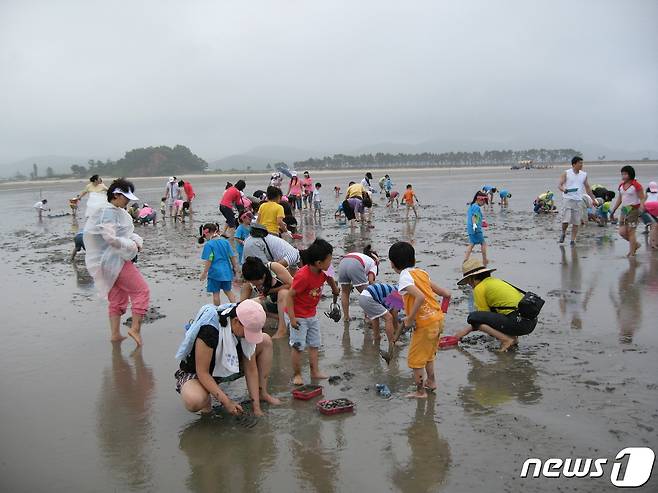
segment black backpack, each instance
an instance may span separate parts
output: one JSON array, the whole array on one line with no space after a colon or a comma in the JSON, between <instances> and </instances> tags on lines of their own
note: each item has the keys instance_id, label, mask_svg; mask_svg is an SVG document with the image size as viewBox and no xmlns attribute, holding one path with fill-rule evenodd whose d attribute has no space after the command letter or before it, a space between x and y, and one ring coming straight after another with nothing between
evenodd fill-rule
<instances>
[{"instance_id":1,"label":"black backpack","mask_svg":"<svg viewBox=\"0 0 658 493\"><path fill-rule=\"evenodd\" d=\"M517 310L520 316L525 319L531 320L535 320L538 316L545 302L539 295L528 291L524 291L508 282L504 281L522 294L524 294L517 307L491 307L491 309L495 311L502 310Z\"/></svg>"}]
</instances>

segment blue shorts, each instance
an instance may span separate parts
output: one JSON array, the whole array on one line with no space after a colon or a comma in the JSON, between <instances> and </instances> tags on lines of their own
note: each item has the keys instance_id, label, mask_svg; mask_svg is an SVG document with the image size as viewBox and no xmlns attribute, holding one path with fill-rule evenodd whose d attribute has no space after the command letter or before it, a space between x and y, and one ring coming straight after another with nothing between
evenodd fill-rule
<instances>
[{"instance_id":1,"label":"blue shorts","mask_svg":"<svg viewBox=\"0 0 658 493\"><path fill-rule=\"evenodd\" d=\"M469 242L474 245L481 245L485 243L485 240L484 233L480 232L475 232L477 233L470 233L468 234L469 238Z\"/></svg>"},{"instance_id":2,"label":"blue shorts","mask_svg":"<svg viewBox=\"0 0 658 493\"><path fill-rule=\"evenodd\" d=\"M207 280L207 292L212 293L223 291L232 291L232 281L220 281L209 278Z\"/></svg>"},{"instance_id":3,"label":"blue shorts","mask_svg":"<svg viewBox=\"0 0 658 493\"><path fill-rule=\"evenodd\" d=\"M307 346L313 348L319 348L321 345L320 324L317 316L309 318L297 318L298 328L296 329L290 326L290 321L288 316L286 313L285 318L289 333L289 345L299 351L303 351Z\"/></svg>"},{"instance_id":4,"label":"blue shorts","mask_svg":"<svg viewBox=\"0 0 658 493\"><path fill-rule=\"evenodd\" d=\"M74 239L75 249L76 252L78 252L82 249L86 251L83 239L83 234L84 233L80 232L75 235Z\"/></svg>"}]
</instances>

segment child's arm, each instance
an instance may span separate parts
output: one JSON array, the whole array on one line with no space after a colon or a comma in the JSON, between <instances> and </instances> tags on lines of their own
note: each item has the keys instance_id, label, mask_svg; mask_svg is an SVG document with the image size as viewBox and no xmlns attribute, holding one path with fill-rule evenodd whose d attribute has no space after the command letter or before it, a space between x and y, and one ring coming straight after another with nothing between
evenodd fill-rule
<instances>
[{"instance_id":1,"label":"child's arm","mask_svg":"<svg viewBox=\"0 0 658 493\"><path fill-rule=\"evenodd\" d=\"M285 222L284 221L284 217L278 217L277 219L277 223L279 227L282 232L287 232L287 226Z\"/></svg>"},{"instance_id":2,"label":"child's arm","mask_svg":"<svg viewBox=\"0 0 658 493\"><path fill-rule=\"evenodd\" d=\"M327 283L328 283L332 290L333 298L333 303L336 303L338 299L339 293L340 295L340 290L333 277L328 277L327 279Z\"/></svg>"},{"instance_id":3,"label":"child's arm","mask_svg":"<svg viewBox=\"0 0 658 493\"><path fill-rule=\"evenodd\" d=\"M416 203L420 205L420 202L416 194L414 194L414 197L416 201Z\"/></svg>"},{"instance_id":4,"label":"child's arm","mask_svg":"<svg viewBox=\"0 0 658 493\"><path fill-rule=\"evenodd\" d=\"M200 276L200 281L204 281L206 278L210 267L212 262L210 260L206 260L204 265L204 269Z\"/></svg>"},{"instance_id":5,"label":"child's arm","mask_svg":"<svg viewBox=\"0 0 658 493\"><path fill-rule=\"evenodd\" d=\"M444 298L451 298L451 292L449 289L443 288L432 282L430 282L430 285L433 292L438 295Z\"/></svg>"},{"instance_id":6,"label":"child's arm","mask_svg":"<svg viewBox=\"0 0 658 493\"><path fill-rule=\"evenodd\" d=\"M611 211L611 218L615 218L614 217L615 212L621 204L621 194L618 193L617 196L615 203Z\"/></svg>"},{"instance_id":7,"label":"child's arm","mask_svg":"<svg viewBox=\"0 0 658 493\"><path fill-rule=\"evenodd\" d=\"M286 303L288 310L288 315L290 322L291 327L298 329L298 323L295 315L294 308L294 299L296 292L292 287L288 292L286 299Z\"/></svg>"},{"instance_id":8,"label":"child's arm","mask_svg":"<svg viewBox=\"0 0 658 493\"><path fill-rule=\"evenodd\" d=\"M403 323L408 328L413 322L420 308L425 300L425 295L414 285L410 285L405 288L405 293L411 295L414 299L412 307L410 311L405 318Z\"/></svg>"},{"instance_id":9,"label":"child's arm","mask_svg":"<svg viewBox=\"0 0 658 493\"><path fill-rule=\"evenodd\" d=\"M477 215L473 215L471 219L472 224L472 228L474 232L477 231L478 227L478 219Z\"/></svg>"}]
</instances>

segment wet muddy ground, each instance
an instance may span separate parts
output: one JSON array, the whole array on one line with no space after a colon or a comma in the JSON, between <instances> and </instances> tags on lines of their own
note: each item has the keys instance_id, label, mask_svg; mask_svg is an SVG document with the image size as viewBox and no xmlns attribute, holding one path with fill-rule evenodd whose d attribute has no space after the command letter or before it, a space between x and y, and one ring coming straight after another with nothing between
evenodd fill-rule
<instances>
[{"instance_id":1,"label":"wet muddy ground","mask_svg":"<svg viewBox=\"0 0 658 493\"><path fill-rule=\"evenodd\" d=\"M200 222L220 219L215 207L226 179L219 177L194 180L199 197L194 222L137 228L146 241L138 264L151 288L153 311L143 330L145 347L135 352L131 341L114 348L108 341L106 303L97 299L81 254L73 265L68 260L79 224L70 215L37 222L31 206L39 197L39 187L14 187L0 191L3 290L2 311L0 430L0 490L5 491L410 491L611 491L610 475L613 458L623 447L658 446L658 256L643 246L635 260L625 258L627 246L612 227L587 226L576 248L557 246L559 226L554 216L535 216L531 211L532 197L548 188L555 190L559 169L528 171L495 170L391 172L397 189L413 182L422 205L420 220L404 221L404 211L386 210L376 198L374 230L351 229L334 219L333 186L361 176L317 175L323 186L325 212L321 225L302 218L302 245L321 235L335 246L335 257L370 243L384 255L392 241L408 240L416 246L419 267L425 268L436 282L453 289L454 298L445 322L447 335L463 327L469 308L470 292L456 287L466 242L465 210L476 189L485 184L508 188L513 194L509 209L486 211L491 262L498 276L542 295L547 301L535 333L522 338L518 349L499 355L494 340L475 334L456 349L440 351L436 364L440 390L423 403L403 398L413 382L406 364L406 346L387 368L370 331L359 318L346 329L321 315L324 344L320 364L325 372L342 378L323 383L325 398L345 397L356 403L356 413L329 417L319 415L313 403L291 400L289 352L285 342L276 342L271 390L286 402L260 419L228 417L220 411L211 419L186 413L174 389L175 353L186 323L209 298L198 278L201 268L195 234ZM530 458L609 458L603 478L539 479L518 477L524 460ZM82 188L81 184L49 185L41 191L56 213L65 212L66 200ZM136 181L138 196L157 205L165 183L150 179ZM615 167L590 167L590 182L613 187L619 177ZM638 167L638 177L643 184L658 176L657 166ZM236 400L247 398L243 381L225 387ZM376 383L387 383L394 395L388 400L376 395ZM247 191L265 187L264 177L248 177ZM397 277L385 261L379 279L394 282ZM643 489L656 492L656 474ZM362 315L353 296L352 314Z\"/></svg>"}]
</instances>

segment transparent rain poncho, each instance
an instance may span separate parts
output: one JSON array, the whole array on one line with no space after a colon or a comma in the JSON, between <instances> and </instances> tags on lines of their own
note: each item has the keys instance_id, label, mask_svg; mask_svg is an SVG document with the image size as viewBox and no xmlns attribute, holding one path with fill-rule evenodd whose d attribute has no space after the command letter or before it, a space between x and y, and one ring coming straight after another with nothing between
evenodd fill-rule
<instances>
[{"instance_id":1,"label":"transparent rain poncho","mask_svg":"<svg viewBox=\"0 0 658 493\"><path fill-rule=\"evenodd\" d=\"M99 209L88 219L84 229L83 237L86 253L85 259L87 270L94 279L95 285L100 297L105 298L114 284L126 261L132 260L137 254L143 243L142 238L134 233L133 220L127 211L108 202L103 208Z\"/></svg>"},{"instance_id":2,"label":"transparent rain poncho","mask_svg":"<svg viewBox=\"0 0 658 493\"><path fill-rule=\"evenodd\" d=\"M106 191L100 192L88 192L88 198L85 213L85 218L89 218L98 210L104 207L108 204Z\"/></svg>"}]
</instances>

